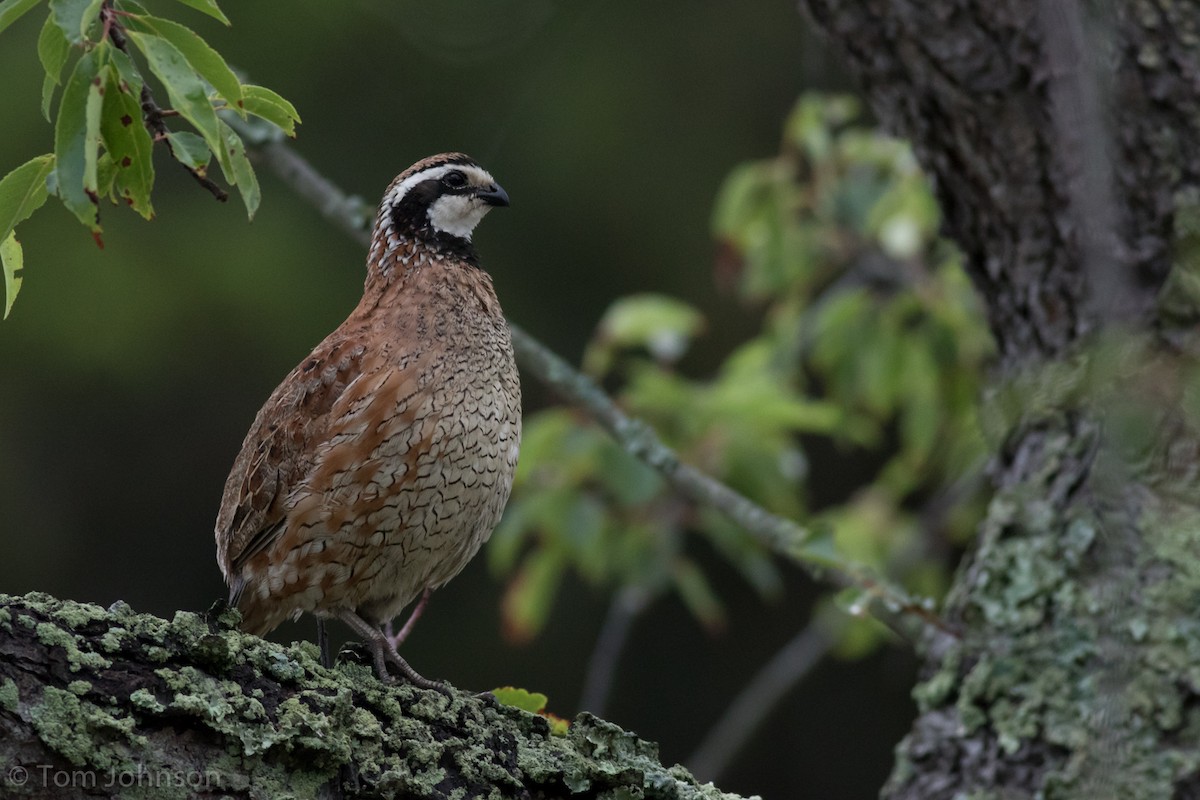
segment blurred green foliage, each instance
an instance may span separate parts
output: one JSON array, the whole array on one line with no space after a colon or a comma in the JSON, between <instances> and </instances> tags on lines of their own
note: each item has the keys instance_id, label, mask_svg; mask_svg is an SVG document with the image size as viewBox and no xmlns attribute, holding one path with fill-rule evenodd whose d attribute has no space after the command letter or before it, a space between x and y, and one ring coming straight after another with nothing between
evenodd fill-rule
<instances>
[{"instance_id":1,"label":"blurred green foliage","mask_svg":"<svg viewBox=\"0 0 1200 800\"><path fill-rule=\"evenodd\" d=\"M956 250L938 237L937 205L907 145L862 124L857 100L844 96L805 95L787 120L779 156L739 166L729 176L716 201L712 227L720 247L718 270L762 321L757 333L729 352L710 376L686 376L679 363L704 326L702 313L675 299L647 294L618 299L603 317L585 354L585 369L612 389L626 411L649 422L682 457L772 510L831 533L839 552L898 579L916 592L939 595L947 581L940 552L967 537L980 513L979 474L987 454L974 409L982 374L993 347ZM723 604L690 541L700 536L766 598L782 585L778 559L718 513L688 505L653 471L633 459L583 416L559 407L528 416L513 498L488 551L493 569L511 575L504 609L507 632L518 640L535 636L545 623L561 584L572 573L597 586L637 585L656 595L674 591L702 625L719 628L725 620ZM848 492L815 508L809 488L825 471L843 468L811 453L853 453L870 466ZM839 631L843 655L865 655L880 641L878 624L849 625L828 602L817 613ZM856 615L859 602L842 596L839 605Z\"/></svg>"}]
</instances>

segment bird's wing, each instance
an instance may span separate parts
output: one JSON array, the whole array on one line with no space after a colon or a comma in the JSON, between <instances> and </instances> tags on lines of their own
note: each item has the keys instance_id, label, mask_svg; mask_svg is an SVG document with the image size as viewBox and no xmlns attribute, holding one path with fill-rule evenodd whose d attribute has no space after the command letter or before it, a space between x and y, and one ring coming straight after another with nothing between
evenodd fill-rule
<instances>
[{"instance_id":1,"label":"bird's wing","mask_svg":"<svg viewBox=\"0 0 1200 800\"><path fill-rule=\"evenodd\" d=\"M239 590L239 569L251 556L269 546L285 527L288 495L302 482L311 469L317 452L329 436L333 407L349 386L363 375L371 359L365 346L335 331L283 380L260 410L247 435L224 488L222 502L216 524L219 565L235 596Z\"/></svg>"}]
</instances>

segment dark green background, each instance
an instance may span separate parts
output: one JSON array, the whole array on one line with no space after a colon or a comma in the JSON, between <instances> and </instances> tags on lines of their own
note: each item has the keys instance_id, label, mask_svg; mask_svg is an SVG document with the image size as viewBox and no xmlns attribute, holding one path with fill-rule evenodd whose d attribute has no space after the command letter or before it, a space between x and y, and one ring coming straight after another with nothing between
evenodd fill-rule
<instances>
[{"instance_id":1,"label":"dark green background","mask_svg":"<svg viewBox=\"0 0 1200 800\"><path fill-rule=\"evenodd\" d=\"M373 204L394 174L425 154L460 148L483 162L512 195L513 207L490 216L475 237L509 316L574 361L606 304L625 293L653 291L677 294L705 311L709 330L685 365L700 376L756 324L754 313L715 287L709 217L715 192L734 164L776 153L783 118L801 91L849 87L840 69L789 1L556 3L546 0L337 3L297 0L224 4L235 26L229 30L181 5L160 0L151 10L191 25L248 76L293 100L304 120L296 147L333 181ZM282 376L349 312L360 292L364 253L271 175L260 173L265 200L251 225L236 198L218 205L160 152L153 224L125 210L105 207L103 251L54 199L18 230L26 253L25 288L0 331L0 592L43 591L106 605L118 599L157 615L205 607L224 593L210 537L224 479L253 414ZM714 556L695 545L731 609L729 630L708 634L672 599L638 620L607 716L661 744L664 762L685 760L739 686L806 622L811 582L792 574L782 600L765 605ZM907 652L896 648L856 664L829 661L784 702L719 783L729 790L772 797L873 797L891 766L891 748L908 726L913 666ZM502 584L480 558L438 596L404 652L423 673L476 689L511 683L546 692L560 716L575 713L584 668L608 602L602 591L569 581L542 637L523 647L502 641L498 609ZM0 36L0 73L4 78L0 174L51 148L52 129L38 114L41 77L34 46L45 11L39 8ZM838 482L842 467L833 458L814 467L823 482ZM527 412L551 400L540 387L526 381ZM312 635L307 619L275 634L284 639Z\"/></svg>"}]
</instances>

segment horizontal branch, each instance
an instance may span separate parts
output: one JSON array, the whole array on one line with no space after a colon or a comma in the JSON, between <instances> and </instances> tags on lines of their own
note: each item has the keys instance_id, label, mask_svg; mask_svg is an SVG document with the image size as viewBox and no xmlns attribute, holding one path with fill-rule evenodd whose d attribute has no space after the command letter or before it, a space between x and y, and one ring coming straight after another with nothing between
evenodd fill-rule
<instances>
[{"instance_id":1,"label":"horizontal branch","mask_svg":"<svg viewBox=\"0 0 1200 800\"><path fill-rule=\"evenodd\" d=\"M5 656L0 662L0 789L1 797L315 797L336 785L345 799L386 797L422 798L643 797L664 800L740 800L709 785L701 786L682 768L661 765L655 746L589 714L580 714L563 736L553 735L545 718L499 704L491 696L452 691L450 695L377 681L369 664L340 663L330 670L318 665L316 648L308 642L283 646L237 631L237 612L204 615L179 611L172 621L134 612L121 602L108 609L34 593L20 598L0 594L0 629Z\"/></svg>"},{"instance_id":2,"label":"horizontal branch","mask_svg":"<svg viewBox=\"0 0 1200 800\"><path fill-rule=\"evenodd\" d=\"M524 374L533 376L567 400L583 407L627 452L661 473L678 492L697 503L717 509L775 553L797 563L819 579L829 575L837 585L861 589L864 601L859 611L885 618L898 612L945 632L950 632L932 612L932 602L912 596L865 565L846 559L835 551L825 537L812 537L807 529L762 507L747 497L682 460L644 421L629 416L593 381L510 320L514 351ZM264 133L265 128L251 129L231 114L226 120L244 135L255 159L273 169L292 189L322 211L324 216L365 246L370 242L362 205L323 176L276 133Z\"/></svg>"}]
</instances>

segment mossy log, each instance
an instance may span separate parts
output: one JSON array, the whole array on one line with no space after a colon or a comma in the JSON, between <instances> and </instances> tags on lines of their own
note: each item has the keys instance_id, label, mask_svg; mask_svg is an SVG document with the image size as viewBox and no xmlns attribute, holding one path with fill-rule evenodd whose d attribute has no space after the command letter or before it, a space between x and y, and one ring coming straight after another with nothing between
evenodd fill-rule
<instances>
[{"instance_id":1,"label":"mossy log","mask_svg":"<svg viewBox=\"0 0 1200 800\"><path fill-rule=\"evenodd\" d=\"M663 767L655 745L585 713L562 736L553 734L545 718L497 703L493 698L451 689L449 694L380 682L369 667L348 659L323 669L312 643L275 644L236 630L236 612L200 614L180 610L171 621L135 612L122 602L108 608L35 594L0 599L0 797L305 798L736 798L695 780L683 767Z\"/></svg>"}]
</instances>

